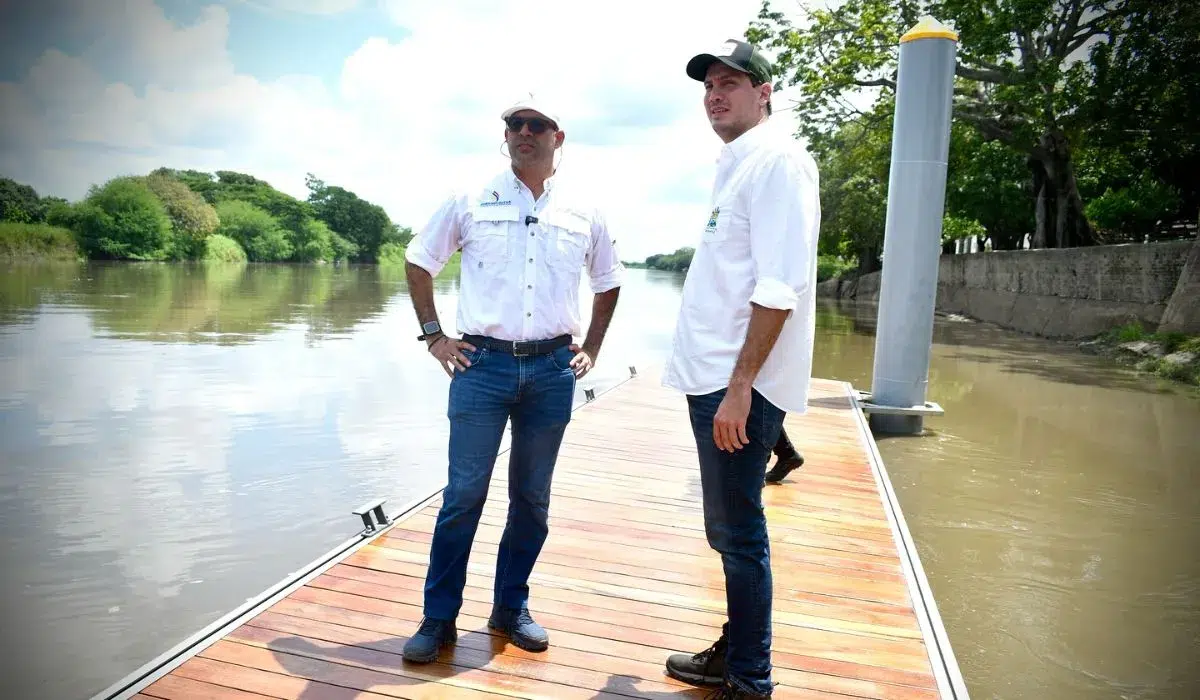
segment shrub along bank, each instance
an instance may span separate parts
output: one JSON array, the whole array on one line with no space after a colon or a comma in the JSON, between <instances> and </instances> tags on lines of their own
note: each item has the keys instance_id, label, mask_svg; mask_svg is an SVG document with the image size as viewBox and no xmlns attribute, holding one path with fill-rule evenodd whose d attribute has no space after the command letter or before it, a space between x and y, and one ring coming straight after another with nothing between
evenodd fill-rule
<instances>
[{"instance_id":1,"label":"shrub along bank","mask_svg":"<svg viewBox=\"0 0 1200 700\"><path fill-rule=\"evenodd\" d=\"M0 177L0 257L11 259L36 258L159 261L205 260L267 262L378 262L383 246L402 247L412 238L411 230L393 223L382 208L341 187L329 185L309 174L306 182L310 193L305 200L297 199L252 176L232 171L206 172L160 168L146 175L117 177L91 188L85 198L75 203L56 197L40 197L32 187Z\"/></svg>"}]
</instances>

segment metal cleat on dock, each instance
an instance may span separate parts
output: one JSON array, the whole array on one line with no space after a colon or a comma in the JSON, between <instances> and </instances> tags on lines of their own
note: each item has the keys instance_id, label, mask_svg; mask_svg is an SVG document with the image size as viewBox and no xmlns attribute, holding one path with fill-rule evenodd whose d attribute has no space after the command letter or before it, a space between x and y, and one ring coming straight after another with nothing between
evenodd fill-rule
<instances>
[{"instance_id":1,"label":"metal cleat on dock","mask_svg":"<svg viewBox=\"0 0 1200 700\"><path fill-rule=\"evenodd\" d=\"M364 525L363 535L374 533L378 527L382 527L390 523L383 509L383 505L386 501L386 498L378 498L354 509L352 513L361 517ZM373 522L371 516L373 512L376 522Z\"/></svg>"}]
</instances>

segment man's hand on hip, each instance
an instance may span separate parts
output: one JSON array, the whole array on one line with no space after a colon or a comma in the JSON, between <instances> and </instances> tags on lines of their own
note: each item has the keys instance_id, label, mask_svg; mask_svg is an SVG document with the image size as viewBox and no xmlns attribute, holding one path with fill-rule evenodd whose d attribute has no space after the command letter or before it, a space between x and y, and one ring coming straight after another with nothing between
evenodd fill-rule
<instances>
[{"instance_id":1,"label":"man's hand on hip","mask_svg":"<svg viewBox=\"0 0 1200 700\"><path fill-rule=\"evenodd\" d=\"M729 387L718 408L713 420L713 440L719 449L729 452L735 452L750 442L746 432L746 424L751 404L751 389L748 387L744 389Z\"/></svg>"},{"instance_id":2,"label":"man's hand on hip","mask_svg":"<svg viewBox=\"0 0 1200 700\"><path fill-rule=\"evenodd\" d=\"M462 351L473 351L477 349L471 344L461 340L442 335L430 343L429 351L437 360L448 376L453 377L455 371L464 371L471 364Z\"/></svg>"},{"instance_id":3,"label":"man's hand on hip","mask_svg":"<svg viewBox=\"0 0 1200 700\"><path fill-rule=\"evenodd\" d=\"M575 344L571 344L568 349L575 354L574 358L571 360L570 365L574 370L576 378L581 378L589 372L594 365L591 353L585 349Z\"/></svg>"}]
</instances>

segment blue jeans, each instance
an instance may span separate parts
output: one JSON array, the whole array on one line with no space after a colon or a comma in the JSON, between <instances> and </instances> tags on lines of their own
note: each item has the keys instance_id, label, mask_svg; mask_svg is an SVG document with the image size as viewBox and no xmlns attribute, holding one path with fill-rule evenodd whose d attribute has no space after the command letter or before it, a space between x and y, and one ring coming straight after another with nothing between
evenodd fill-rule
<instances>
[{"instance_id":1,"label":"blue jeans","mask_svg":"<svg viewBox=\"0 0 1200 700\"><path fill-rule=\"evenodd\" d=\"M448 417L450 422L448 483L435 527L425 587L424 616L444 620L455 619L461 607L469 556L487 495L505 425L512 418L512 439L509 461L507 521L498 550L494 595L496 605L521 609L528 600L528 578L546 539L552 474L566 426L570 421L576 380L569 363L573 355L566 346L550 354L522 356L480 348L465 354L472 365L452 378L449 390Z\"/></svg>"},{"instance_id":2,"label":"blue jeans","mask_svg":"<svg viewBox=\"0 0 1200 700\"><path fill-rule=\"evenodd\" d=\"M713 420L727 390L723 389L710 394L688 397L690 418L698 450L706 533L709 545L721 555L725 577L728 621L723 632L727 635L726 676L730 682L752 693L769 694L772 688L770 660L773 586L768 532L761 497L767 463L781 432L785 413L754 390L746 425L748 444L733 453L723 451L713 442Z\"/></svg>"}]
</instances>

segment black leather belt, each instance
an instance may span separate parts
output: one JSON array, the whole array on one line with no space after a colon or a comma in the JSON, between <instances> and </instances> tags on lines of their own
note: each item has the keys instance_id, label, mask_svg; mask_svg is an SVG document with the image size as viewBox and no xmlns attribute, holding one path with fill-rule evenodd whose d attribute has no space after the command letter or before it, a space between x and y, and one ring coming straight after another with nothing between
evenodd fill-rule
<instances>
[{"instance_id":1,"label":"black leather belt","mask_svg":"<svg viewBox=\"0 0 1200 700\"><path fill-rule=\"evenodd\" d=\"M564 335L551 339L531 341L510 341L475 335L465 334L461 339L474 346L491 350L509 353L515 356L524 356L544 354L548 354L560 348L571 344L573 338L569 335Z\"/></svg>"}]
</instances>

